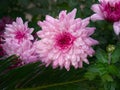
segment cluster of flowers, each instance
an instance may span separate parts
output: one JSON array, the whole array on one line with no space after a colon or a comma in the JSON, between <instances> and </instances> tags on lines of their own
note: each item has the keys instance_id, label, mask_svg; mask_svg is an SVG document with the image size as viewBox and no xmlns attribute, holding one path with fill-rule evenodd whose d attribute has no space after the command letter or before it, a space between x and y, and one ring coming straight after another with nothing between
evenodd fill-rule
<instances>
[{"instance_id":1,"label":"cluster of flowers","mask_svg":"<svg viewBox=\"0 0 120 90\"><path fill-rule=\"evenodd\" d=\"M4 50L8 56L15 55L19 56L19 59L23 61L21 62L23 65L29 63L37 61L38 58L36 52L34 45L34 39L32 35L30 34L32 33L34 29L32 28L28 28L28 23L26 22L27 23L23 23L23 20L20 18L16 18L16 22L13 21L12 24L6 24L4 35L4 42L6 43L2 44L2 46Z\"/></svg>"},{"instance_id":2,"label":"cluster of flowers","mask_svg":"<svg viewBox=\"0 0 120 90\"><path fill-rule=\"evenodd\" d=\"M46 66L50 65L51 64L53 68L58 68L56 67L65 68L68 70L70 69L70 66L74 66L76 68L82 68L83 66L83 62L89 64L89 62L87 58L88 56L92 56L95 52L92 47L94 45L98 44L98 41L94 40L90 36L94 33L95 29L94 27L87 27L87 24L88 26L90 20L102 20L104 19L115 24L113 26L116 34L119 35L120 31L120 6L120 0L99 0L100 4L95 4L92 6L92 10L96 13L92 15L92 16L82 20L81 18L75 18L76 12L77 10L75 9L69 13L67 15L67 11L61 11L58 18L54 18L48 15L46 17L44 21L38 21L38 25L43 29L39 31L38 30L37 34L40 39L41 40L35 40L33 36L32 37L33 28L29 28L27 22L23 23L23 20L19 17L11 24L6 24L4 35L4 39L5 43L2 44L2 46L8 57L9 56L16 54L15 55L19 56L19 58L22 62L23 65L29 63L39 61L43 62Z\"/></svg>"}]
</instances>

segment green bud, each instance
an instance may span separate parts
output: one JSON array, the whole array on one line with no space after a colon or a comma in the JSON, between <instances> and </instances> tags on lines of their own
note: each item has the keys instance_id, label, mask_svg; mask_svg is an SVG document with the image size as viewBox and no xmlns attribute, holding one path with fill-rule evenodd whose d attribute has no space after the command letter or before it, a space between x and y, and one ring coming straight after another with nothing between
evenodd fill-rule
<instances>
[{"instance_id":1,"label":"green bud","mask_svg":"<svg viewBox=\"0 0 120 90\"><path fill-rule=\"evenodd\" d=\"M106 48L106 49L108 53L112 53L115 49L115 45L113 45L109 44Z\"/></svg>"}]
</instances>

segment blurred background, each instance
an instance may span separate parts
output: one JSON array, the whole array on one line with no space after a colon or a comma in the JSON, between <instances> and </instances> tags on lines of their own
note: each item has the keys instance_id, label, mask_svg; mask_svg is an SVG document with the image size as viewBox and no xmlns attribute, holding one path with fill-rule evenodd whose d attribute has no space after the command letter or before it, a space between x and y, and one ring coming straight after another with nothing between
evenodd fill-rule
<instances>
[{"instance_id":1,"label":"blurred background","mask_svg":"<svg viewBox=\"0 0 120 90\"><path fill-rule=\"evenodd\" d=\"M91 7L92 3L95 3L95 0L13 0L15 1L11 0L1 0L0 7L0 17L7 15L8 15L14 18L19 17L17 16L25 18L29 20L36 18L42 19L40 18L42 18L47 14L54 16L57 16L60 11L62 10L66 10L70 11L74 8L77 8L78 10L78 15L83 17L89 16L91 14L90 5Z\"/></svg>"},{"instance_id":2,"label":"blurred background","mask_svg":"<svg viewBox=\"0 0 120 90\"><path fill-rule=\"evenodd\" d=\"M8 16L14 19L17 17L21 17L25 20L31 21L30 22L31 24L29 25L34 26L35 29L36 27L36 22L39 20L44 20L46 14L50 15L54 17L57 17L60 11L63 10L67 10L68 12L74 9L75 8L79 9L78 10L77 13L77 17L85 18L86 17L91 15L90 5L91 7L92 3L95 3L95 0L1 0L0 5L0 18L2 18L4 16Z\"/></svg>"}]
</instances>

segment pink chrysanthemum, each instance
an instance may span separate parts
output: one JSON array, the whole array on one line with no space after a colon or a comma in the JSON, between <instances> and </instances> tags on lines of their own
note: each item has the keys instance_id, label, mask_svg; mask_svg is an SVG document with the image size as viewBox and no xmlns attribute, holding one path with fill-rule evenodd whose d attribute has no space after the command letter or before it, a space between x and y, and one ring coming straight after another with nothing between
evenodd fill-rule
<instances>
[{"instance_id":1,"label":"pink chrysanthemum","mask_svg":"<svg viewBox=\"0 0 120 90\"><path fill-rule=\"evenodd\" d=\"M89 64L89 61L87 60L87 56L92 56L94 53L94 51L91 46L97 44L98 44L98 42L90 37L89 36L93 34L95 29L95 28L86 27L89 23L89 18L82 20L79 18L75 19L76 11L76 9L73 10L73 11L67 14L66 15L66 11L64 11L60 12L59 17L58 19L54 19L53 17L47 15L46 18L46 20L42 22L40 21L39 20L38 25L42 27L42 30L37 33L41 40L37 41L36 44L36 49L38 54L42 61L43 62L48 66L50 64L52 64L53 68L55 68L59 66L61 68L65 67L68 71L69 70L71 65L75 67L76 68L82 68L83 66L83 62Z\"/></svg>"},{"instance_id":2,"label":"pink chrysanthemum","mask_svg":"<svg viewBox=\"0 0 120 90\"><path fill-rule=\"evenodd\" d=\"M34 45L35 42L33 36L31 34L33 30L33 28L29 28L27 22L24 24L23 25L23 20L21 18L17 18L15 23L14 21L12 24L7 24L5 28L4 37L4 44L3 42L2 46L6 54L6 56L8 56L15 55L19 57L18 60L20 61L16 61L17 63L16 65L12 65L14 66L18 65L18 66L22 64L23 65L29 63L35 62L39 59L38 58Z\"/></svg>"},{"instance_id":3,"label":"pink chrysanthemum","mask_svg":"<svg viewBox=\"0 0 120 90\"><path fill-rule=\"evenodd\" d=\"M33 32L33 28L28 28L28 23L27 22L24 24L22 19L20 18L16 18L16 22L14 22L11 24L7 24L5 30L6 30L4 34L5 34L5 38L13 38L19 41L20 42L26 39L27 40L33 40L34 39L32 35L30 34Z\"/></svg>"},{"instance_id":4,"label":"pink chrysanthemum","mask_svg":"<svg viewBox=\"0 0 120 90\"><path fill-rule=\"evenodd\" d=\"M115 23L120 21L120 0L99 0L100 4L93 4L91 8L91 9L96 13L92 15L91 18L93 21L100 20L107 20L107 21ZM115 25L118 25L118 23L113 25L114 29L114 30L117 36L120 32L120 28L118 32L118 29L115 27L119 27Z\"/></svg>"},{"instance_id":5,"label":"pink chrysanthemum","mask_svg":"<svg viewBox=\"0 0 120 90\"><path fill-rule=\"evenodd\" d=\"M38 59L34 45L31 41L27 40L22 41L24 42L18 43L18 41L14 39L6 39L6 41L2 46L8 56L14 55L18 56L22 63L23 64L31 63L32 62L36 62Z\"/></svg>"}]
</instances>

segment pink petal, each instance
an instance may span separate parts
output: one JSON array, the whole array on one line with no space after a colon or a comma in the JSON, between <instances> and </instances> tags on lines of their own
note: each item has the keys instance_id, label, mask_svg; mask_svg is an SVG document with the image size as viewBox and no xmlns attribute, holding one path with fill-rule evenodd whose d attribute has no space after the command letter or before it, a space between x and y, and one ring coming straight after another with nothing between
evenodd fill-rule
<instances>
[{"instance_id":1,"label":"pink petal","mask_svg":"<svg viewBox=\"0 0 120 90\"><path fill-rule=\"evenodd\" d=\"M116 35L119 35L120 31L120 20L119 22L115 22L113 25L114 31Z\"/></svg>"},{"instance_id":2,"label":"pink petal","mask_svg":"<svg viewBox=\"0 0 120 90\"><path fill-rule=\"evenodd\" d=\"M18 24L23 24L23 22L22 18L18 17L17 16L16 21Z\"/></svg>"},{"instance_id":3,"label":"pink petal","mask_svg":"<svg viewBox=\"0 0 120 90\"><path fill-rule=\"evenodd\" d=\"M99 5L101 4L93 4L91 8L93 11L97 13L101 13L101 11Z\"/></svg>"},{"instance_id":4,"label":"pink petal","mask_svg":"<svg viewBox=\"0 0 120 90\"><path fill-rule=\"evenodd\" d=\"M94 28L86 28L87 30L87 35L89 36L93 34L96 28L92 27Z\"/></svg>"},{"instance_id":5,"label":"pink petal","mask_svg":"<svg viewBox=\"0 0 120 90\"><path fill-rule=\"evenodd\" d=\"M90 21L90 17L88 17L82 20L82 26L83 28L87 26L88 25Z\"/></svg>"},{"instance_id":6,"label":"pink petal","mask_svg":"<svg viewBox=\"0 0 120 90\"><path fill-rule=\"evenodd\" d=\"M66 61L65 63L65 67L68 72L70 69L70 61Z\"/></svg>"},{"instance_id":7,"label":"pink petal","mask_svg":"<svg viewBox=\"0 0 120 90\"><path fill-rule=\"evenodd\" d=\"M54 20L56 20L54 18L48 15L46 15L46 20L54 24Z\"/></svg>"},{"instance_id":8,"label":"pink petal","mask_svg":"<svg viewBox=\"0 0 120 90\"><path fill-rule=\"evenodd\" d=\"M57 68L58 66L58 61L56 59L53 63L53 68Z\"/></svg>"},{"instance_id":9,"label":"pink petal","mask_svg":"<svg viewBox=\"0 0 120 90\"><path fill-rule=\"evenodd\" d=\"M79 64L79 68L82 68L83 66L83 62L81 61L77 64Z\"/></svg>"},{"instance_id":10,"label":"pink petal","mask_svg":"<svg viewBox=\"0 0 120 90\"><path fill-rule=\"evenodd\" d=\"M39 21L36 23L40 26L44 25L43 24L43 22Z\"/></svg>"},{"instance_id":11,"label":"pink petal","mask_svg":"<svg viewBox=\"0 0 120 90\"><path fill-rule=\"evenodd\" d=\"M74 19L77 11L77 9L73 9L70 13L69 12L67 16L70 18L68 19Z\"/></svg>"},{"instance_id":12,"label":"pink petal","mask_svg":"<svg viewBox=\"0 0 120 90\"><path fill-rule=\"evenodd\" d=\"M62 20L66 17L66 12L68 11L64 10L66 11L61 11L59 15L59 19Z\"/></svg>"},{"instance_id":13,"label":"pink petal","mask_svg":"<svg viewBox=\"0 0 120 90\"><path fill-rule=\"evenodd\" d=\"M91 16L91 20L94 21L100 20L104 20L104 19L101 15L97 14L94 14Z\"/></svg>"},{"instance_id":14,"label":"pink petal","mask_svg":"<svg viewBox=\"0 0 120 90\"><path fill-rule=\"evenodd\" d=\"M89 61L87 59L83 59L84 62L88 64L89 64Z\"/></svg>"}]
</instances>

